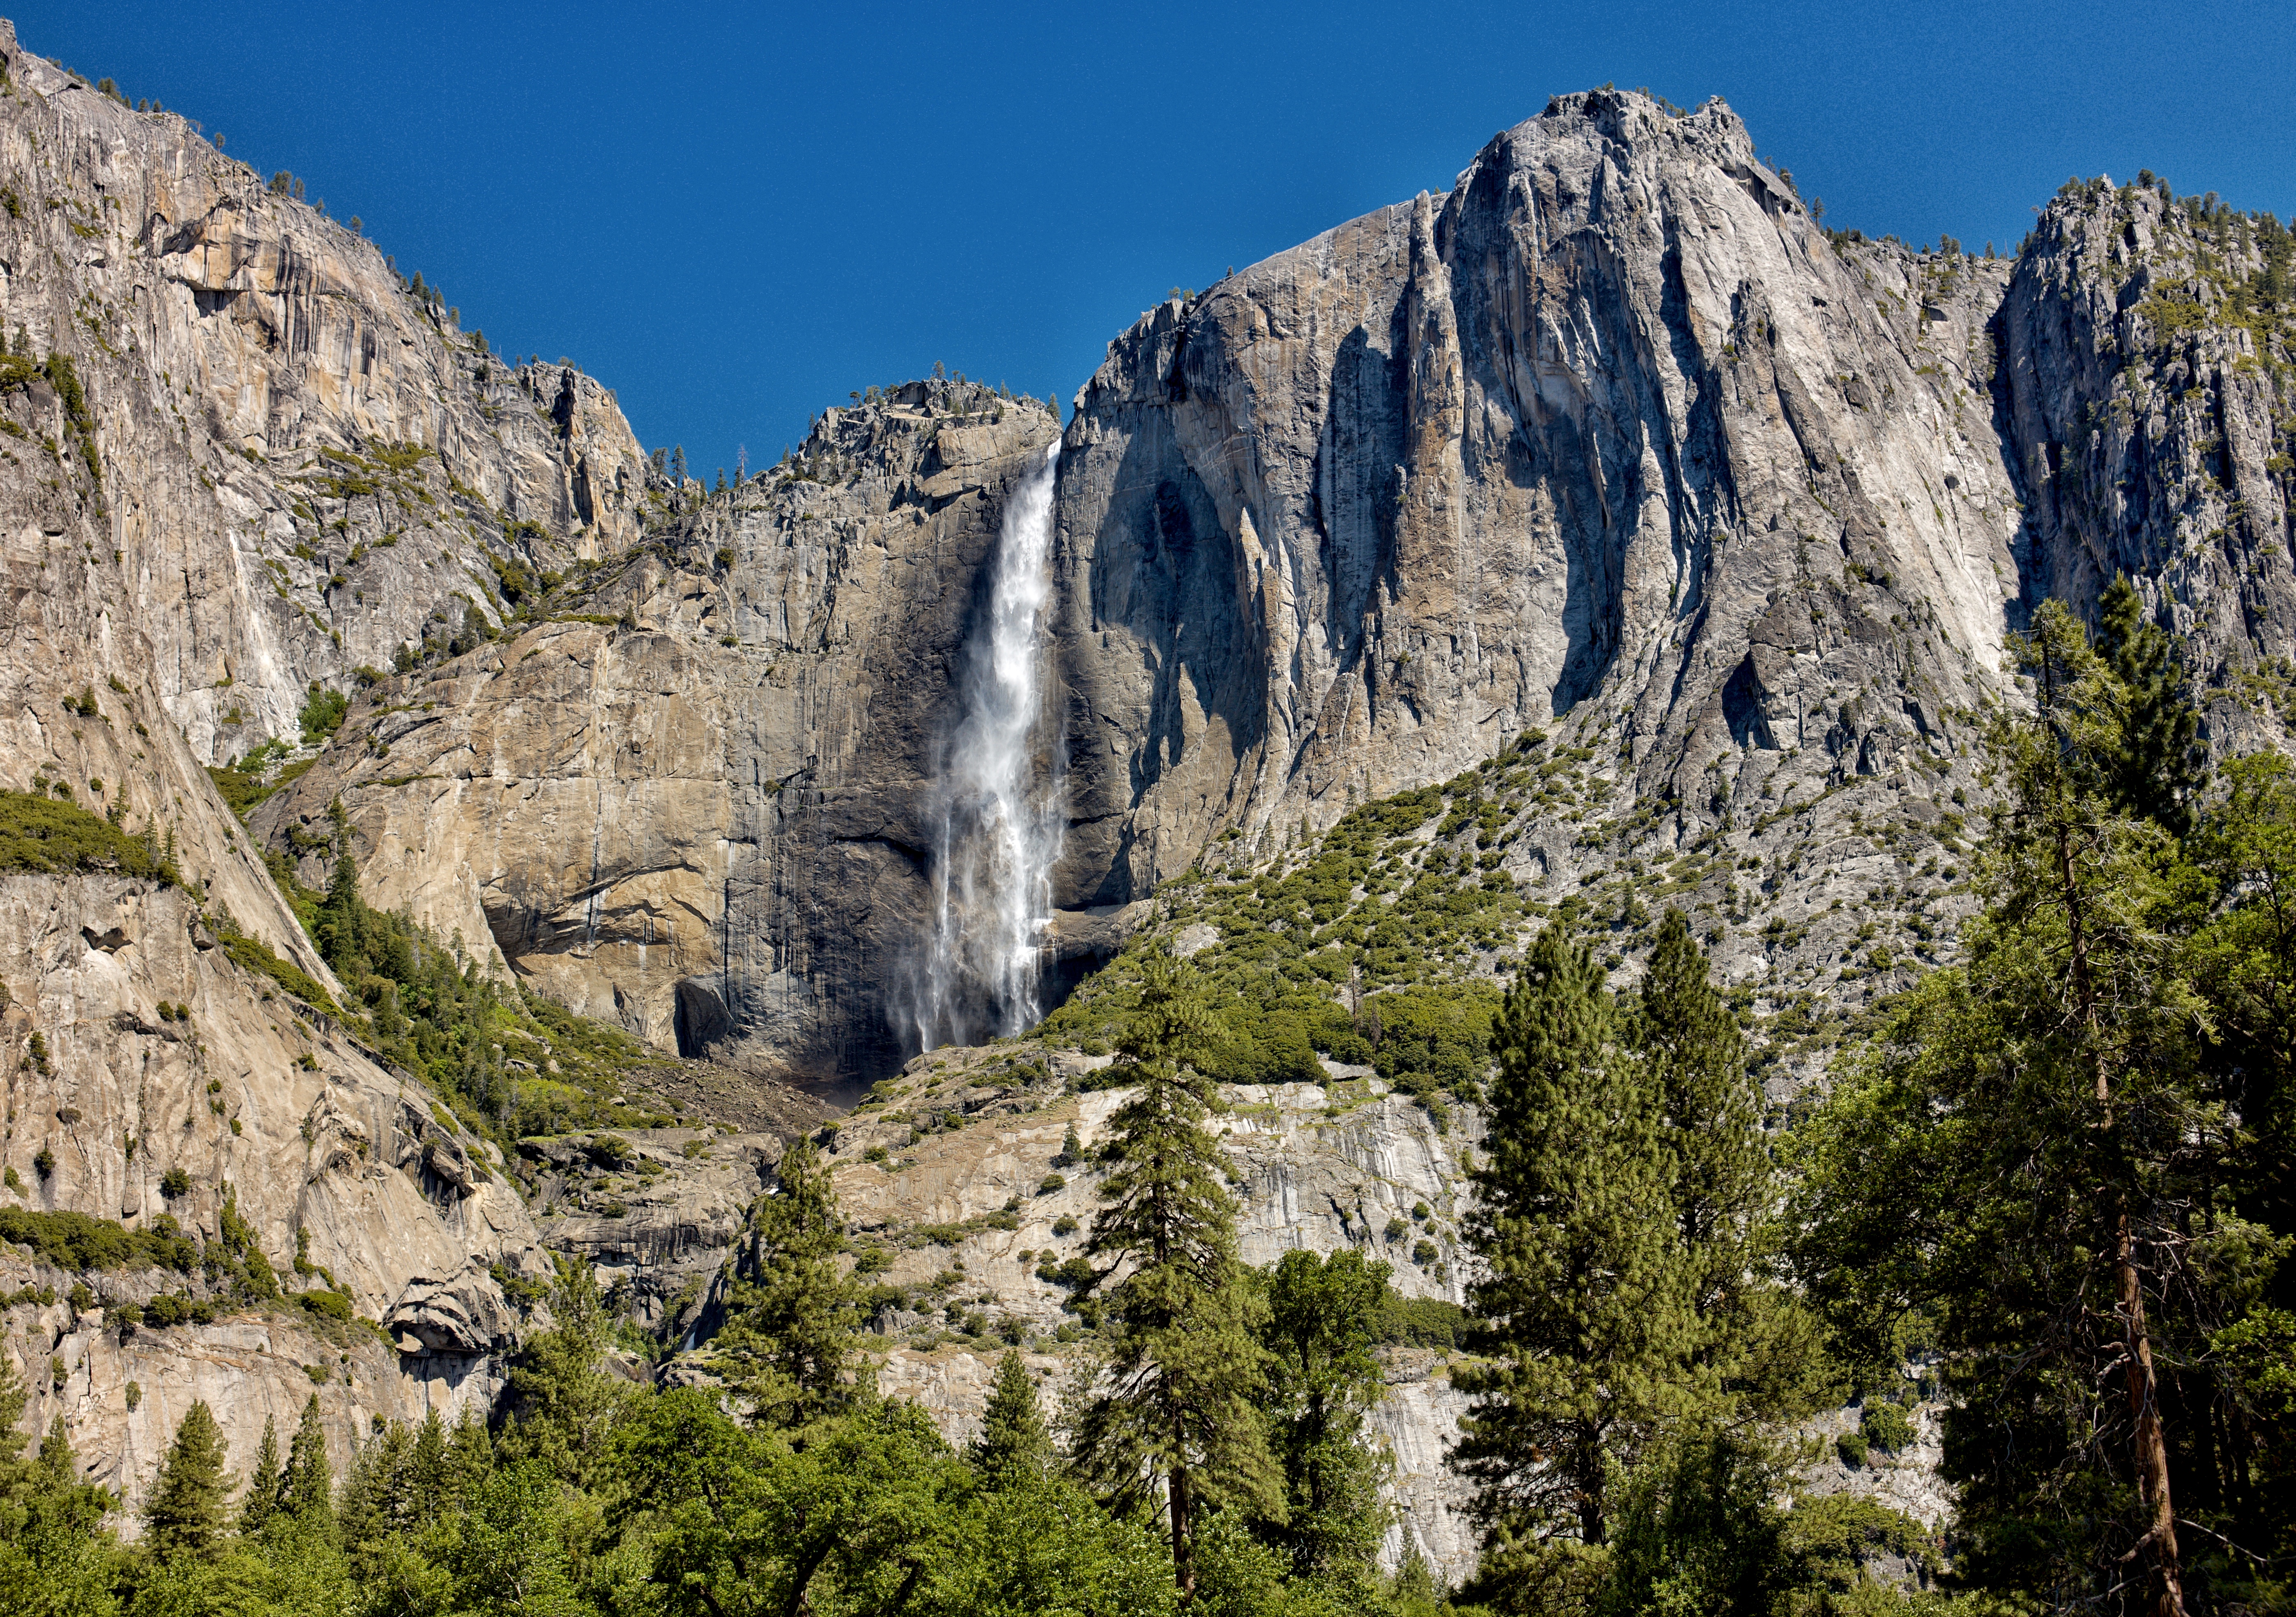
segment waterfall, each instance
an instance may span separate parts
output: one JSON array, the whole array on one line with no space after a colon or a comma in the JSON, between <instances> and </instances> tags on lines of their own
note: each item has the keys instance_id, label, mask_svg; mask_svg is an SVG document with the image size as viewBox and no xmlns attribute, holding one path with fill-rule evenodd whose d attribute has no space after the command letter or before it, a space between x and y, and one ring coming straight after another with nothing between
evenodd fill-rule
<instances>
[{"instance_id":1,"label":"waterfall","mask_svg":"<svg viewBox=\"0 0 2296 1617\"><path fill-rule=\"evenodd\" d=\"M1043 950L1052 915L1051 878L1063 830L1056 744L1037 759L1044 717L1041 614L1047 597L1056 441L1017 484L1002 516L986 614L976 628L966 653L964 717L949 740L941 774L939 830L932 875L932 928L914 998L914 1031L919 1049L1020 1032L1041 1016Z\"/></svg>"}]
</instances>

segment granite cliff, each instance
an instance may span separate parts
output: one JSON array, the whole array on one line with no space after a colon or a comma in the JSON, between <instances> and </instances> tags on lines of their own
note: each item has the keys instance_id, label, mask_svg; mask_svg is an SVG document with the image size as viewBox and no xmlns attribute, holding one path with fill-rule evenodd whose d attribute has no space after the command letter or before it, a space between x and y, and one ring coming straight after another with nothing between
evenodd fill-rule
<instances>
[{"instance_id":1,"label":"granite cliff","mask_svg":"<svg viewBox=\"0 0 2296 1617\"><path fill-rule=\"evenodd\" d=\"M129 1233L263 1260L280 1294L242 1308L189 1268L64 1269L11 1248L0 1263L13 1354L105 1478L134 1490L191 1397L216 1404L236 1456L319 1386L339 1447L376 1420L494 1397L552 1250L586 1256L665 1343L700 1336L782 1137L882 1087L833 1132L838 1187L862 1246L883 1251L885 1376L962 1429L987 1384L980 1351L1004 1328L1058 1360L1071 1227L1090 1211L1090 1174L1056 1165L1111 1110L1076 1028L1034 1044L918 1055L905 1009L931 910L943 768L1006 501L1055 452L1041 769L1067 806L1050 952L1065 987L1144 928L1226 970L1281 931L1447 912L1389 979L1489 982L1554 913L1608 926L1616 981L1632 981L1652 905L1682 904L1770 1048L1773 1099L1788 1104L1849 1012L1952 949L1984 710L2018 698L2001 647L2044 596L2087 606L2117 570L2196 648L2214 748L2281 734L2291 697L2290 347L2287 233L2150 185L2070 185L2011 260L1826 232L1719 101L1691 112L1610 89L1567 96L1489 142L1447 193L1398 203L1151 311L1117 339L1069 414L951 377L892 386L824 413L793 456L727 490L674 480L645 457L610 393L568 362L508 364L373 245L161 112L139 112L23 50L0 24L0 788L88 807L166 865L0 874L10 1208L85 1214ZM365 902L459 940L471 966L682 1055L662 1106L742 1121L496 1143L368 1044L281 883L322 885L346 850ZM1226 1132L1249 1258L1354 1244L1389 1254L1407 1296L1456 1301L1463 1258L1450 1239L1479 1124L1325 1061L1326 1079L1233 1089ZM1448 1571L1468 1554L1438 1460L1452 1404L1439 1351L1398 1351L1386 1423L1415 1539ZM1413 792L1427 811L1360 861L1324 919L1287 909L1351 809ZM256 753L268 797L242 825L208 768ZM351 698L339 729L302 722L315 685Z\"/></svg>"}]
</instances>

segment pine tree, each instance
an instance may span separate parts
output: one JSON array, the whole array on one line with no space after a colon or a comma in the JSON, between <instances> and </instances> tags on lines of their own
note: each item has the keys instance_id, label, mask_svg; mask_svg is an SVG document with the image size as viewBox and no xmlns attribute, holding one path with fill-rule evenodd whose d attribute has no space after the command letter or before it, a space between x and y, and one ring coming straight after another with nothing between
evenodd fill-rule
<instances>
[{"instance_id":1,"label":"pine tree","mask_svg":"<svg viewBox=\"0 0 2296 1617\"><path fill-rule=\"evenodd\" d=\"M180 1424L144 1508L144 1520L150 1541L162 1560L205 1556L217 1547L225 1531L226 1494L225 1461L226 1445L207 1403L194 1400Z\"/></svg>"},{"instance_id":2,"label":"pine tree","mask_svg":"<svg viewBox=\"0 0 2296 1617\"><path fill-rule=\"evenodd\" d=\"M537 1458L559 1477L578 1487L589 1487L605 1462L608 1441L628 1391L628 1383L602 1365L611 1325L591 1268L578 1258L563 1265L551 1295L554 1327L532 1338L510 1377L517 1407L515 1422L504 1432L505 1460Z\"/></svg>"},{"instance_id":3,"label":"pine tree","mask_svg":"<svg viewBox=\"0 0 2296 1617\"><path fill-rule=\"evenodd\" d=\"M1660 1103L1664 1142L1674 1161L1672 1195L1681 1240L1687 1250L1710 1254L1700 1284L1701 1306L1713 1307L1716 1290L1742 1272L1747 1230L1762 1208L1771 1172L1761 1134L1759 1089L1748 1079L1744 1039L1734 1015L1711 984L1708 964L1679 908L1669 908L1662 919L1635 1009L1632 1041L1649 1069Z\"/></svg>"},{"instance_id":4,"label":"pine tree","mask_svg":"<svg viewBox=\"0 0 2296 1617\"><path fill-rule=\"evenodd\" d=\"M2151 818L2181 837L2192 829L2191 806L2205 784L2205 752L2197 743L2199 711L2184 695L2184 677L2170 636L2144 616L2142 599L2125 574L2119 574L2100 599L2100 628L2096 646L2118 683L2116 735L2101 749L2104 792L2123 813Z\"/></svg>"},{"instance_id":5,"label":"pine tree","mask_svg":"<svg viewBox=\"0 0 2296 1617\"><path fill-rule=\"evenodd\" d=\"M1367 1441L1366 1417L1385 1395L1384 1370L1372 1346L1389 1301L1390 1266L1349 1249L1323 1257L1296 1249L1285 1253L1267 1276L1267 1311L1260 1337L1270 1356L1268 1407L1274 1449L1283 1467L1287 1487L1286 1522L1262 1527L1263 1535L1289 1552L1296 1577L1368 1580L1391 1514L1379 1496L1387 1459Z\"/></svg>"},{"instance_id":6,"label":"pine tree","mask_svg":"<svg viewBox=\"0 0 2296 1617\"><path fill-rule=\"evenodd\" d=\"M332 1522L332 1487L318 1394L310 1394L291 1442L281 1487L280 1509L308 1524Z\"/></svg>"},{"instance_id":7,"label":"pine tree","mask_svg":"<svg viewBox=\"0 0 2296 1617\"><path fill-rule=\"evenodd\" d=\"M1051 1444L1038 1405L1033 1378L1016 1349L1004 1354L984 1416L981 1433L971 1449L971 1460L990 1489L1000 1490L1045 1477L1052 1457Z\"/></svg>"},{"instance_id":8,"label":"pine tree","mask_svg":"<svg viewBox=\"0 0 2296 1617\"><path fill-rule=\"evenodd\" d=\"M1156 1482L1163 1483L1177 1586L1185 1597L1195 1588L1193 1552L1200 1510L1239 1506L1281 1523L1285 1513L1281 1473L1268 1450L1265 1422L1257 1402L1268 1358L1255 1335L1263 1306L1234 1254L1234 1203L1225 1190L1219 1149L1202 1126L1212 1086L1195 1063L1209 1057L1219 1031L1199 973L1166 953L1144 957L1136 1005L1118 1042L1120 1078L1137 1084L1138 1093L1110 1120L1113 1139L1087 1253L1113 1260L1108 1276L1130 1263L1110 1301L1117 1332L1103 1392L1087 1399L1076 1423L1075 1461L1080 1474L1126 1505L1145 1504Z\"/></svg>"},{"instance_id":9,"label":"pine tree","mask_svg":"<svg viewBox=\"0 0 2296 1617\"><path fill-rule=\"evenodd\" d=\"M733 1289L727 1325L716 1340L727 1384L747 1399L756 1422L795 1429L844 1408L863 1392L852 1343L854 1290L834 1261L846 1244L827 1165L811 1141L802 1139L789 1146L777 1170L778 1187L753 1208L742 1276Z\"/></svg>"},{"instance_id":10,"label":"pine tree","mask_svg":"<svg viewBox=\"0 0 2296 1617\"><path fill-rule=\"evenodd\" d=\"M254 1468L250 1477L241 1507L237 1526L242 1536L258 1535L278 1507L282 1492L283 1476L274 1420L267 1416Z\"/></svg>"},{"instance_id":11,"label":"pine tree","mask_svg":"<svg viewBox=\"0 0 2296 1617\"><path fill-rule=\"evenodd\" d=\"M435 1518L448 1504L447 1438L437 1408L430 1408L417 1432L409 1468L409 1507L416 1521Z\"/></svg>"},{"instance_id":12,"label":"pine tree","mask_svg":"<svg viewBox=\"0 0 2296 1617\"><path fill-rule=\"evenodd\" d=\"M1693 1302L1696 1276L1682 1255L1671 1187L1676 1168L1659 1129L1660 1093L1648 1068L1615 1045L1617 1012L1588 952L1550 926L1537 937L1494 1029L1500 1058L1476 1206L1467 1220L1468 1235L1489 1268L1470 1295L1491 1359L1454 1379L1473 1399L1453 1463L1478 1485L1475 1510L1496 1552L1571 1539L1590 1548L1605 1542L1612 1476L1634 1465L1685 1407L1686 1367L1699 1338Z\"/></svg>"},{"instance_id":13,"label":"pine tree","mask_svg":"<svg viewBox=\"0 0 2296 1617\"><path fill-rule=\"evenodd\" d=\"M1952 1402L1946 1416L1946 1473L1960 1485L1968 1572L2060 1604L2103 1604L2128 1592L2155 1614L2184 1612L2189 1575L2179 1530L2204 1523L2202 1577L2247 1511L2249 1417L2226 1391L2214 1340L2258 1282L2243 1252L2285 1235L2247 1223L2241 1188L2252 1147L2210 1084L2206 1005L2178 933L2207 912L2198 875L2160 817L2181 807L2177 749L2144 744L2144 734L2184 735L2183 718L2130 727L2147 699L2121 676L2152 678L2162 667L2114 591L2118 660L2098 657L2062 603L2045 603L2013 647L2034 685L2033 711L1996 718L1986 738L1998 789L1980 881L1988 912L1964 930L1964 961L1924 981L1841 1080L1800 1143L1800 1262L1846 1340L1884 1363L1898 1356L1895 1321L1923 1317L1944 1358ZM2131 761L2149 755L2159 776L2132 781Z\"/></svg>"}]
</instances>

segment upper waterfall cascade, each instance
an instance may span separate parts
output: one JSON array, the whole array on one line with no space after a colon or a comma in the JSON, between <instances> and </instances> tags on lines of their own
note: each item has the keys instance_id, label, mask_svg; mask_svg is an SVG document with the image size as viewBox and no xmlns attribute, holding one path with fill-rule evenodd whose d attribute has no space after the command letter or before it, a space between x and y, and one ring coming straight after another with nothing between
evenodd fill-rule
<instances>
[{"instance_id":1,"label":"upper waterfall cascade","mask_svg":"<svg viewBox=\"0 0 2296 1617\"><path fill-rule=\"evenodd\" d=\"M1060 852L1062 831L1058 737L1046 733L1042 616L1050 591L1049 565L1055 470L1060 447L1056 441L1014 488L1000 524L987 611L971 638L964 679L964 714L949 740L941 771L940 814L931 882L932 924L911 1009L920 1049L1021 1032L1041 1016L1045 942L1052 921L1052 870Z\"/></svg>"}]
</instances>

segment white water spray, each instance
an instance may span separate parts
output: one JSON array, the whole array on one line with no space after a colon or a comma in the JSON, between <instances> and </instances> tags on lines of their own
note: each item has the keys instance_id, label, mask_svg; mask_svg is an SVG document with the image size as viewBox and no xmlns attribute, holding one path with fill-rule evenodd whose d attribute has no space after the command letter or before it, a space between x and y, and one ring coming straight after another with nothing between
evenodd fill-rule
<instances>
[{"instance_id":1,"label":"white water spray","mask_svg":"<svg viewBox=\"0 0 2296 1617\"><path fill-rule=\"evenodd\" d=\"M1044 715L1041 615L1050 591L1049 562L1057 445L1016 486L1002 518L987 613L968 647L964 713L943 767L939 831L933 875L933 927L915 996L914 1030L920 1049L1020 1032L1041 1017L1044 946L1052 918L1052 874L1063 830L1056 745L1037 757Z\"/></svg>"}]
</instances>

